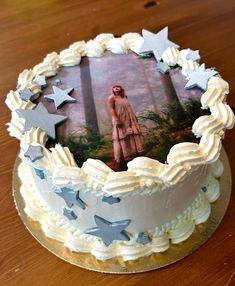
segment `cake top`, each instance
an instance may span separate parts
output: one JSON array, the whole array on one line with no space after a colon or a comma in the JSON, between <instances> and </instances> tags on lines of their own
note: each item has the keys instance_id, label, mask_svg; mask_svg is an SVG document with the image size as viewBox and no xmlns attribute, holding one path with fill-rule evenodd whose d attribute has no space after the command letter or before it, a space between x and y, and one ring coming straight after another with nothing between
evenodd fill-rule
<instances>
[{"instance_id":1,"label":"cake top","mask_svg":"<svg viewBox=\"0 0 235 286\"><path fill-rule=\"evenodd\" d=\"M58 54L53 52L31 70L25 70L20 74L16 91L11 91L7 96L6 104L12 111L12 119L8 126L9 133L21 140L21 158L36 168L50 173L56 185L68 185L74 188L82 188L94 191L98 194L103 192L111 194L133 192L152 192L174 184L186 176L187 171L199 165L215 161L220 154L221 142L225 129L234 127L234 115L225 101L229 90L228 85L220 76L215 68L206 68L205 64L199 64L200 57L199 52L189 49L178 50L179 46L168 39L168 27L155 34L143 29L142 36L136 33L129 33L115 39L112 34L102 34L87 43L83 41L77 42Z\"/></svg>"}]
</instances>

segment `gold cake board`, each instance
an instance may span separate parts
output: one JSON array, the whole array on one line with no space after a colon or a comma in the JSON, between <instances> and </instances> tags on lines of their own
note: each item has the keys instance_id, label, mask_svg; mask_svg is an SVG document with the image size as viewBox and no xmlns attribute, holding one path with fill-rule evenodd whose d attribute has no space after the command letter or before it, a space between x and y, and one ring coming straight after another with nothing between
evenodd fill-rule
<instances>
[{"instance_id":1,"label":"gold cake board","mask_svg":"<svg viewBox=\"0 0 235 286\"><path fill-rule=\"evenodd\" d=\"M219 198L215 203L211 204L211 209L212 209L210 217L205 223L198 225L192 235L185 241L179 244L171 244L168 250L162 253L158 253L137 259L138 260L124 262L122 258L114 258L103 261L98 260L92 255L88 253L78 253L72 252L59 241L46 237L41 229L40 224L30 219L24 211L24 201L19 191L21 182L17 174L17 170L20 163L20 159L16 159L13 174L13 195L16 207L21 218L26 227L41 245L60 258L74 265L87 269L100 272L118 274L125 274L145 272L161 268L181 260L195 251L209 239L218 227L225 213L229 203L231 191L231 174L230 167L227 155L224 149L222 149L220 159L223 163L224 167L224 172L220 180L220 190L221 194Z\"/></svg>"}]
</instances>

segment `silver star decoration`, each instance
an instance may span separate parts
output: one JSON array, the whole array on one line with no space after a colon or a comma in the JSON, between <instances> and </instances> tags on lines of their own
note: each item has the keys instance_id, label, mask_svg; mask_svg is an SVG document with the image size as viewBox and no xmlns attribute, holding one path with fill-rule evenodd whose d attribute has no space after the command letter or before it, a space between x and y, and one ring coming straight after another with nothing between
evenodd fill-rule
<instances>
[{"instance_id":1,"label":"silver star decoration","mask_svg":"<svg viewBox=\"0 0 235 286\"><path fill-rule=\"evenodd\" d=\"M27 150L24 154L24 157L29 158L31 162L34 162L38 160L39 159L43 158L42 147L40 146L34 146L30 145Z\"/></svg>"},{"instance_id":2,"label":"silver star decoration","mask_svg":"<svg viewBox=\"0 0 235 286\"><path fill-rule=\"evenodd\" d=\"M194 50L188 49L188 54L186 55L186 59L189 60L196 61L200 60L199 50Z\"/></svg>"},{"instance_id":3,"label":"silver star decoration","mask_svg":"<svg viewBox=\"0 0 235 286\"><path fill-rule=\"evenodd\" d=\"M163 74L164 74L170 71L171 68L165 63L160 61L158 62L157 63L157 70Z\"/></svg>"},{"instance_id":4,"label":"silver star decoration","mask_svg":"<svg viewBox=\"0 0 235 286\"><path fill-rule=\"evenodd\" d=\"M208 81L211 77L217 74L218 72L214 70L206 70L205 68L205 64L203 64L196 70L188 70L187 73L189 80L185 86L186 89L197 87L201 88L202 90L206 90Z\"/></svg>"},{"instance_id":5,"label":"silver star decoration","mask_svg":"<svg viewBox=\"0 0 235 286\"><path fill-rule=\"evenodd\" d=\"M69 88L64 90L61 89L56 86L53 86L53 90L54 92L53 94L45 95L44 97L45 99L54 101L56 107L58 110L58 106L59 107L66 102L75 102L76 100L76 99L68 95L74 90L73 88Z\"/></svg>"},{"instance_id":6,"label":"silver star decoration","mask_svg":"<svg viewBox=\"0 0 235 286\"><path fill-rule=\"evenodd\" d=\"M62 83L61 79L56 79L54 82L55 85L57 86L62 84Z\"/></svg>"},{"instance_id":7,"label":"silver star decoration","mask_svg":"<svg viewBox=\"0 0 235 286\"><path fill-rule=\"evenodd\" d=\"M150 236L146 233L142 232L141 231L138 235L137 239L136 240L137 243L144 244L150 243L152 240Z\"/></svg>"},{"instance_id":8,"label":"silver star decoration","mask_svg":"<svg viewBox=\"0 0 235 286\"><path fill-rule=\"evenodd\" d=\"M131 220L127 219L122 221L110 222L101 217L97 215L94 216L94 217L97 227L94 227L87 230L84 232L87 234L93 235L101 238L105 245L108 246L114 241L117 240L125 241L129 241L130 239L125 230L126 227L130 224Z\"/></svg>"},{"instance_id":9,"label":"silver star decoration","mask_svg":"<svg viewBox=\"0 0 235 286\"><path fill-rule=\"evenodd\" d=\"M67 205L67 206L71 208L74 205L76 205L84 210L86 207L86 206L85 202L80 199L79 195L79 191L75 191L72 189L67 187L63 187L59 189L54 190L56 191L54 192L61 197L63 198Z\"/></svg>"},{"instance_id":10,"label":"silver star decoration","mask_svg":"<svg viewBox=\"0 0 235 286\"><path fill-rule=\"evenodd\" d=\"M168 48L170 47L174 47L178 48L179 46L168 39L168 27L166 27L156 34L144 29L143 28L142 33L144 40L144 42L140 50L140 54L142 52L148 52L152 51L157 61L160 61L162 57L163 52Z\"/></svg>"},{"instance_id":11,"label":"silver star decoration","mask_svg":"<svg viewBox=\"0 0 235 286\"><path fill-rule=\"evenodd\" d=\"M116 198L112 196L103 196L102 201L103 202L107 203L111 205L115 204L120 203L121 199L120 198Z\"/></svg>"},{"instance_id":12,"label":"silver star decoration","mask_svg":"<svg viewBox=\"0 0 235 286\"><path fill-rule=\"evenodd\" d=\"M39 178L43 180L44 178L45 180L45 175L43 171L44 170L42 170L35 168L34 169L34 170L36 174Z\"/></svg>"},{"instance_id":13,"label":"silver star decoration","mask_svg":"<svg viewBox=\"0 0 235 286\"><path fill-rule=\"evenodd\" d=\"M42 75L36 75L34 79L34 83L35 82L43 88L47 86L46 77Z\"/></svg>"},{"instance_id":14,"label":"silver star decoration","mask_svg":"<svg viewBox=\"0 0 235 286\"><path fill-rule=\"evenodd\" d=\"M35 94L29 89L25 89L27 90L23 90L19 91L20 98L25 101L29 101L27 100L33 101L37 99L40 95L39 93Z\"/></svg>"},{"instance_id":15,"label":"silver star decoration","mask_svg":"<svg viewBox=\"0 0 235 286\"><path fill-rule=\"evenodd\" d=\"M53 139L55 139L55 125L59 124L67 119L67 117L59 115L54 114L50 114L41 102L36 106L36 108L31 110L27 109L16 109L16 111L19 115L25 119L24 130L24 131L28 131L32 128L38 128L38 127L47 132L48 136L52 138Z\"/></svg>"},{"instance_id":16,"label":"silver star decoration","mask_svg":"<svg viewBox=\"0 0 235 286\"><path fill-rule=\"evenodd\" d=\"M72 209L64 208L63 211L63 215L65 216L70 220L76 220L77 218L77 216Z\"/></svg>"}]
</instances>

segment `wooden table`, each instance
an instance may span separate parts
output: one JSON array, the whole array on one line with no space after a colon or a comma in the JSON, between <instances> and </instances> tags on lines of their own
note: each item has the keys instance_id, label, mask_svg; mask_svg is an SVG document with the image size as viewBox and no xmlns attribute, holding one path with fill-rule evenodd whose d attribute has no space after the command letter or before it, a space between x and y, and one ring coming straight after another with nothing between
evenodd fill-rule
<instances>
[{"instance_id":1,"label":"wooden table","mask_svg":"<svg viewBox=\"0 0 235 286\"><path fill-rule=\"evenodd\" d=\"M0 172L1 176L0 209L1 216L0 233L0 257L1 261L0 272L0 285L82 285L113 285L217 285L235 285L235 225L234 221L235 207L234 192L227 212L219 228L210 240L196 252L180 262L160 270L142 274L132 275L112 275L97 273L78 268L62 261L43 248L26 230L16 212L12 198L11 178L13 165L19 148L19 142L7 134L4 124L10 120L10 112L4 104L5 96L10 89L15 89L17 77L24 68L29 68L40 62L45 55L52 51L60 51L71 43L79 39L87 40L102 32L110 32L118 36L129 31L141 32L142 27L156 32L168 24L170 31L170 38L185 48L199 49L202 56L202 62L206 62L208 67L217 66L223 78L229 82L231 91L228 101L230 105L235 106L235 0L222 1L218 0L171 0L147 1L121 0L103 1L72 0L68 1L50 0L31 1L23 0L1 0L0 19L1 34L0 39L0 79L1 97L0 110L1 128L0 139L1 143ZM235 129L226 133L226 137L223 143L229 156L233 177L235 173Z\"/></svg>"}]
</instances>

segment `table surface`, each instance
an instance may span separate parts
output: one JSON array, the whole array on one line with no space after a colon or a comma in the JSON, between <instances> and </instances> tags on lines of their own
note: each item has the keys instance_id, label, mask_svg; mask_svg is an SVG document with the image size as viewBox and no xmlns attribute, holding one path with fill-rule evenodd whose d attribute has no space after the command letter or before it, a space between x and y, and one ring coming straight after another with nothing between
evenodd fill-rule
<instances>
[{"instance_id":1,"label":"table surface","mask_svg":"<svg viewBox=\"0 0 235 286\"><path fill-rule=\"evenodd\" d=\"M0 171L1 185L0 200L1 204L0 211L1 222L0 227L0 285L94 285L126 286L137 285L209 285L235 285L235 230L234 225L235 203L233 191L228 210L219 228L209 241L193 254L179 262L159 270L141 274L129 275L114 275L97 273L73 266L61 260L42 247L26 230L17 214L12 197L12 188L11 183L13 166L19 147L19 142L8 135L4 124L10 120L10 112L4 104L6 94L11 89L15 89L17 77L24 68L29 68L40 62L47 53L64 49L71 43L78 40L88 40L103 32L110 32L117 36L129 31L138 32L143 28L156 32L165 26L169 26L171 40L176 42L183 48L199 49L202 56L202 62L206 62L208 67L213 66L218 68L223 78L230 83L230 94L227 101L231 106L235 106L235 36L235 0L222 1L218 0L161 0L157 1L125 0L100 1L76 0L65 1L59 0L42 0L38 1L16 0L1 0L0 25L1 29L0 44L0 121L0 145L1 149L0 164ZM235 173L235 153L233 149L235 142L235 129L227 132L223 144L229 156L233 177Z\"/></svg>"}]
</instances>

